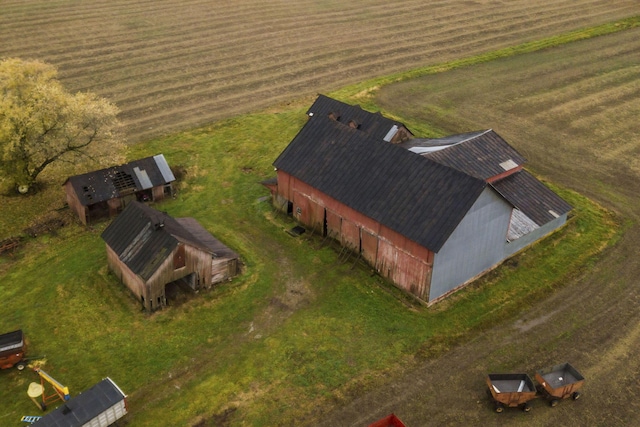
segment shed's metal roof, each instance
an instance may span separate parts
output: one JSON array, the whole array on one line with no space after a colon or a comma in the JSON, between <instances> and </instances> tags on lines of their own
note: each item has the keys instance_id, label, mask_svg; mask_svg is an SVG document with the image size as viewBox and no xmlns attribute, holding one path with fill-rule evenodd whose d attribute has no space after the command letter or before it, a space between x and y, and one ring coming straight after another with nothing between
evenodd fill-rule
<instances>
[{"instance_id":1,"label":"shed's metal roof","mask_svg":"<svg viewBox=\"0 0 640 427\"><path fill-rule=\"evenodd\" d=\"M176 180L163 154L157 155L133 161L126 164L103 169L70 177L66 180L71 184L81 204L87 206L121 196L121 195L167 184Z\"/></svg>"},{"instance_id":2,"label":"shed's metal roof","mask_svg":"<svg viewBox=\"0 0 640 427\"><path fill-rule=\"evenodd\" d=\"M107 377L99 383L66 402L31 425L35 427L80 427L99 415L103 412L127 397L122 391L111 379Z\"/></svg>"},{"instance_id":3,"label":"shed's metal roof","mask_svg":"<svg viewBox=\"0 0 640 427\"><path fill-rule=\"evenodd\" d=\"M136 201L131 201L123 211L103 232L101 236L106 243L118 256L121 261L126 264L131 271L139 275L145 280L149 279L180 242L190 245L216 256L220 256L218 252L222 250L224 254L234 254L230 249L223 251L219 242L204 229L200 226L195 226L196 221L188 219L174 219L165 212L161 212Z\"/></svg>"},{"instance_id":4,"label":"shed's metal roof","mask_svg":"<svg viewBox=\"0 0 640 427\"><path fill-rule=\"evenodd\" d=\"M312 116L298 134L274 162L275 167L295 177L361 213L435 252L439 250L486 186L485 182L395 145L372 137L368 134L351 128L346 124L329 119L325 114Z\"/></svg>"}]
</instances>

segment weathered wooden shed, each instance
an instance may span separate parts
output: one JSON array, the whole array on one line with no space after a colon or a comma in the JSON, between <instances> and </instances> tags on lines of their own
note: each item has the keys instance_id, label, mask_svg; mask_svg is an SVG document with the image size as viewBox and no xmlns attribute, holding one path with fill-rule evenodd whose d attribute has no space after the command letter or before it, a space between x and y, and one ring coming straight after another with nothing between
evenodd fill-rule
<instances>
[{"instance_id":1,"label":"weathered wooden shed","mask_svg":"<svg viewBox=\"0 0 640 427\"><path fill-rule=\"evenodd\" d=\"M107 258L110 269L134 294L147 311L153 311L167 305L167 294L166 289L168 285L179 285L195 291L211 288L215 284L232 278L238 274L239 266L238 255L215 238L193 218L173 218L140 202L132 201L112 223L102 232L102 238L106 242Z\"/></svg>"},{"instance_id":2,"label":"weathered wooden shed","mask_svg":"<svg viewBox=\"0 0 640 427\"><path fill-rule=\"evenodd\" d=\"M308 112L309 120L274 163L277 171L276 181L266 185L271 189L274 205L317 233L335 239L372 265L377 272L408 292L429 303L433 303L473 280L511 255L564 224L571 208L568 204L522 168L524 158L491 129L438 139L416 139L407 131L407 137L394 141L385 136L405 127L392 121L382 122L379 115L358 110L360 127L350 126L351 118L343 113L337 119L326 111L350 111L340 102L321 96L322 104L335 104L319 112L312 106ZM367 120L377 123L377 133L366 131L374 128Z\"/></svg>"},{"instance_id":3,"label":"weathered wooden shed","mask_svg":"<svg viewBox=\"0 0 640 427\"><path fill-rule=\"evenodd\" d=\"M64 183L67 204L78 216L81 222L88 224L98 220L115 216L122 211L129 201L136 200L145 202L150 201L157 202L173 194L172 184L175 178L164 156L160 154L120 165L70 177Z\"/></svg>"}]
</instances>

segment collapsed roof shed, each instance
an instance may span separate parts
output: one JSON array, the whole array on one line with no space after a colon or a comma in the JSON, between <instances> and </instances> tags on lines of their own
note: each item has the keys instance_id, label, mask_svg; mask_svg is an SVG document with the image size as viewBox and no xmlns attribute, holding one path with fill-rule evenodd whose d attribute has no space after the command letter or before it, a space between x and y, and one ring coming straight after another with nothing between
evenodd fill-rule
<instances>
[{"instance_id":1,"label":"collapsed roof shed","mask_svg":"<svg viewBox=\"0 0 640 427\"><path fill-rule=\"evenodd\" d=\"M146 202L157 202L173 194L172 184L175 178L163 154L153 156L133 161L125 164L70 177L64 182L67 203L85 225L104 218L115 216L123 209L129 201L136 200Z\"/></svg>"}]
</instances>

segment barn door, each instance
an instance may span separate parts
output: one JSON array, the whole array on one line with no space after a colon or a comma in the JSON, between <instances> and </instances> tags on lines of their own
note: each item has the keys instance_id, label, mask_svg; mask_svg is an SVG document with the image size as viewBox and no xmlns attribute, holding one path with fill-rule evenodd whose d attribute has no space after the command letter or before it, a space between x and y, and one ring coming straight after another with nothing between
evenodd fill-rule
<instances>
[{"instance_id":1,"label":"barn door","mask_svg":"<svg viewBox=\"0 0 640 427\"><path fill-rule=\"evenodd\" d=\"M361 252L362 256L370 265L375 266L376 262L378 246L378 237L372 233L364 229L361 229Z\"/></svg>"}]
</instances>

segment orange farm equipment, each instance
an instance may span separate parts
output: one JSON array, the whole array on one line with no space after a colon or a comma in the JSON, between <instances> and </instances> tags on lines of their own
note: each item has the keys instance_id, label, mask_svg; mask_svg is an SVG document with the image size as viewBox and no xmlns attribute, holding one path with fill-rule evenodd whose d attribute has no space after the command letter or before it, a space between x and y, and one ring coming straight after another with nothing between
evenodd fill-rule
<instances>
[{"instance_id":1,"label":"orange farm equipment","mask_svg":"<svg viewBox=\"0 0 640 427\"><path fill-rule=\"evenodd\" d=\"M494 402L494 407L496 412L503 412L505 407L520 407L526 412L530 411L529 401L536 398L537 392L532 379L527 374L519 373L513 373L509 374L489 374L486 380L490 394Z\"/></svg>"},{"instance_id":2,"label":"orange farm equipment","mask_svg":"<svg viewBox=\"0 0 640 427\"><path fill-rule=\"evenodd\" d=\"M24 358L25 349L24 336L22 330L12 331L14 332L5 333L0 335L0 369L8 369L14 367L14 366L21 370L26 366L26 362Z\"/></svg>"},{"instance_id":3,"label":"orange farm equipment","mask_svg":"<svg viewBox=\"0 0 640 427\"><path fill-rule=\"evenodd\" d=\"M545 395L552 407L556 406L559 401L570 397L575 401L581 396L579 390L584 383L584 377L573 366L568 363L564 363L549 368L538 371L534 376L539 385L539 388L542 394Z\"/></svg>"}]
</instances>

